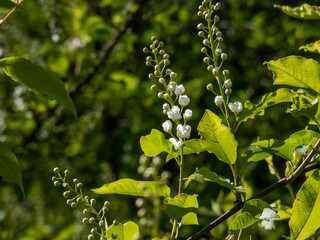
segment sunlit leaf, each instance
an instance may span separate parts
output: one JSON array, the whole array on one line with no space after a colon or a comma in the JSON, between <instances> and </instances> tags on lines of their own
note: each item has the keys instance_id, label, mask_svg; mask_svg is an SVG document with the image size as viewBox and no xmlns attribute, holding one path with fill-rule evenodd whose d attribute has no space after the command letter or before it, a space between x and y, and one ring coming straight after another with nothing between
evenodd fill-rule
<instances>
[{"instance_id":1,"label":"sunlit leaf","mask_svg":"<svg viewBox=\"0 0 320 240\"><path fill-rule=\"evenodd\" d=\"M291 235L291 239L302 240L306 239L315 233L320 227L320 213L319 209L320 203L320 181L319 170L315 170L313 173L305 182L301 187L296 195L296 199L293 204L292 211L292 216L289 222L290 231Z\"/></svg>"},{"instance_id":2,"label":"sunlit leaf","mask_svg":"<svg viewBox=\"0 0 320 240\"><path fill-rule=\"evenodd\" d=\"M50 99L54 99L72 112L76 119L77 117L77 113L73 103L67 91L64 86L63 82L54 75L41 67L35 64L24 58L20 57L8 57L0 60L0 68L2 68L6 74L14 80L20 82L24 84L32 90L37 93L47 95Z\"/></svg>"},{"instance_id":3,"label":"sunlit leaf","mask_svg":"<svg viewBox=\"0 0 320 240\"><path fill-rule=\"evenodd\" d=\"M312 59L307 59L300 56L290 56L283 58L263 63L267 65L269 70L274 71L274 85L283 85L300 88L305 88L313 91L320 95L320 63Z\"/></svg>"},{"instance_id":4,"label":"sunlit leaf","mask_svg":"<svg viewBox=\"0 0 320 240\"><path fill-rule=\"evenodd\" d=\"M188 213L182 217L181 224L182 225L199 225L198 221L197 214L193 212L189 212L191 213Z\"/></svg>"},{"instance_id":5,"label":"sunlit leaf","mask_svg":"<svg viewBox=\"0 0 320 240\"><path fill-rule=\"evenodd\" d=\"M178 195L173 198L166 199L167 201L165 205L165 211L171 219L179 220L181 218L188 213L192 212L196 212L196 211L198 207L197 195L188 195L184 193Z\"/></svg>"},{"instance_id":6,"label":"sunlit leaf","mask_svg":"<svg viewBox=\"0 0 320 240\"><path fill-rule=\"evenodd\" d=\"M291 208L287 206L282 204L280 200L279 200L277 201L276 202L276 207L278 210L278 212L277 213L280 218L277 220L283 220L288 219L290 218L292 214L292 210Z\"/></svg>"},{"instance_id":7,"label":"sunlit leaf","mask_svg":"<svg viewBox=\"0 0 320 240\"><path fill-rule=\"evenodd\" d=\"M237 148L238 144L234 136L231 132L229 128L221 123L222 119L209 110L206 110L198 126L199 133L202 137L201 142L204 148L210 153L214 153L220 161L222 161L228 164L232 164L236 161L237 155Z\"/></svg>"},{"instance_id":8,"label":"sunlit leaf","mask_svg":"<svg viewBox=\"0 0 320 240\"><path fill-rule=\"evenodd\" d=\"M22 174L20 165L14 154L7 146L0 142L0 176L4 177L6 180L17 183L19 185L24 197L24 189L22 181Z\"/></svg>"},{"instance_id":9,"label":"sunlit leaf","mask_svg":"<svg viewBox=\"0 0 320 240\"><path fill-rule=\"evenodd\" d=\"M254 104L249 101L245 102L243 110L239 116L238 123L244 122L248 120L248 119L252 119L256 116L263 116L265 112L265 109L273 106L277 104L288 102L292 102L292 99L297 93L290 89L285 88L281 88L273 92L267 94L262 97L260 101L256 104Z\"/></svg>"},{"instance_id":10,"label":"sunlit leaf","mask_svg":"<svg viewBox=\"0 0 320 240\"><path fill-rule=\"evenodd\" d=\"M252 145L256 146L263 150L263 151L268 153L271 155L276 155L287 160L292 160L293 158L293 150L290 145L289 145L282 141L275 139L267 139L269 140L265 140L253 143Z\"/></svg>"},{"instance_id":11,"label":"sunlit leaf","mask_svg":"<svg viewBox=\"0 0 320 240\"><path fill-rule=\"evenodd\" d=\"M172 148L173 146L171 142L165 138L165 135L159 131L155 129L152 129L151 133L149 135L143 136L140 139L140 144L143 151L146 156L152 157L157 155L161 153L162 152L166 152L170 153L172 152Z\"/></svg>"},{"instance_id":12,"label":"sunlit leaf","mask_svg":"<svg viewBox=\"0 0 320 240\"><path fill-rule=\"evenodd\" d=\"M320 10L319 6L310 6L309 4L305 3L300 6L292 8L293 7L287 6L275 5L275 7L279 9L286 14L292 17L308 20L316 20L320 19Z\"/></svg>"},{"instance_id":13,"label":"sunlit leaf","mask_svg":"<svg viewBox=\"0 0 320 240\"><path fill-rule=\"evenodd\" d=\"M302 46L298 49L300 50L304 50L305 52L310 51L308 52L313 52L320 53L320 40L319 40L317 41L316 41L312 43L307 44L304 46Z\"/></svg>"},{"instance_id":14,"label":"sunlit leaf","mask_svg":"<svg viewBox=\"0 0 320 240\"><path fill-rule=\"evenodd\" d=\"M231 231L235 231L246 228L250 226L259 221L259 219L253 216L248 212L243 212L234 219L231 223L229 227L229 228Z\"/></svg>"},{"instance_id":15,"label":"sunlit leaf","mask_svg":"<svg viewBox=\"0 0 320 240\"><path fill-rule=\"evenodd\" d=\"M116 234L117 238L115 239L120 240L134 240L138 237L139 233L139 228L137 224L131 221L128 222L124 224L113 225L108 228L107 231L107 238L109 239L113 239L112 236L112 234Z\"/></svg>"},{"instance_id":16,"label":"sunlit leaf","mask_svg":"<svg viewBox=\"0 0 320 240\"><path fill-rule=\"evenodd\" d=\"M159 196L168 197L170 196L170 188L166 185L156 181L138 181L131 179L122 179L106 184L99 188L93 189L92 190L94 193L99 194L116 194L136 196L146 196L149 194L154 194Z\"/></svg>"},{"instance_id":17,"label":"sunlit leaf","mask_svg":"<svg viewBox=\"0 0 320 240\"><path fill-rule=\"evenodd\" d=\"M183 145L183 155L196 154L198 154L206 150L204 148L201 144L201 140L199 139L191 139L186 141L185 141ZM171 154L168 154L166 161L168 162L170 160L175 157L178 157L179 155L179 153L175 151Z\"/></svg>"}]
</instances>

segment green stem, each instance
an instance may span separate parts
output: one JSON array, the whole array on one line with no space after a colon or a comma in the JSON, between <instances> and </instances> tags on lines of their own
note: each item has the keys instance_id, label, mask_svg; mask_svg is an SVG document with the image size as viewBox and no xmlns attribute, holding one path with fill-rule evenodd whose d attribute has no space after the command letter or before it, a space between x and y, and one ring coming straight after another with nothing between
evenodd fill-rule
<instances>
[{"instance_id":1,"label":"green stem","mask_svg":"<svg viewBox=\"0 0 320 240\"><path fill-rule=\"evenodd\" d=\"M183 165L184 167L183 160L183 147L182 145L180 152L180 164L179 166L180 170L179 175L179 182L178 195L182 193L183 191ZM176 220L174 220L171 235L171 240L177 239L176 238L178 227L178 221Z\"/></svg>"}]
</instances>

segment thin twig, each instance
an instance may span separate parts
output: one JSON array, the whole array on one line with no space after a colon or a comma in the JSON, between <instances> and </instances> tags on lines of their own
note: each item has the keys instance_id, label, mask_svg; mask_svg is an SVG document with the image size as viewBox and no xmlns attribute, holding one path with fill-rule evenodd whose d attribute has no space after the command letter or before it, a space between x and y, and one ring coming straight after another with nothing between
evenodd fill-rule
<instances>
[{"instance_id":1,"label":"thin twig","mask_svg":"<svg viewBox=\"0 0 320 240\"><path fill-rule=\"evenodd\" d=\"M24 0L20 0L12 10L1 20L0 21L0 27L2 23L6 21L8 17L12 14L23 1Z\"/></svg>"},{"instance_id":2,"label":"thin twig","mask_svg":"<svg viewBox=\"0 0 320 240\"><path fill-rule=\"evenodd\" d=\"M236 202L233 208L228 211L220 216L193 236L189 237L188 240L197 240L202 238L207 239L213 239L207 236L209 232L214 228L223 222L231 216L240 210L247 201L254 199L259 199L272 192L292 182L299 176L303 173L319 168L320 168L320 162L314 164L307 167L306 166L311 160L316 151L312 150L301 164L295 171L294 173L287 177L281 179L263 190L249 199L243 202ZM314 149L318 149L320 145L320 138L315 145Z\"/></svg>"}]
</instances>

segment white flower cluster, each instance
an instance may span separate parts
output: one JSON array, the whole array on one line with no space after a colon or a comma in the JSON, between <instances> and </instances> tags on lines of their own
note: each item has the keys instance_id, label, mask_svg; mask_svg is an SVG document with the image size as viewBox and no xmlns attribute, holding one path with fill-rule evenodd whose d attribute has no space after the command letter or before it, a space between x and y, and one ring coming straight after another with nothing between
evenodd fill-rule
<instances>
[{"instance_id":1,"label":"white flower cluster","mask_svg":"<svg viewBox=\"0 0 320 240\"><path fill-rule=\"evenodd\" d=\"M178 104L181 106L173 105L170 109L170 105L166 102L163 106L164 113L172 120L166 120L162 125L164 131L172 135L172 130L173 126L172 121L177 122L176 135L178 140L173 137L169 139L174 146L175 150L180 149L183 145L183 139L190 137L191 132L191 128L186 122L191 119L192 115L192 110L186 109L182 115L182 108L186 107L190 102L190 98L186 95L182 95L185 90L184 86L181 84L177 86L175 83L170 83L168 86L168 90L175 94L178 100ZM184 124L179 123L179 120L183 118L184 120Z\"/></svg>"}]
</instances>

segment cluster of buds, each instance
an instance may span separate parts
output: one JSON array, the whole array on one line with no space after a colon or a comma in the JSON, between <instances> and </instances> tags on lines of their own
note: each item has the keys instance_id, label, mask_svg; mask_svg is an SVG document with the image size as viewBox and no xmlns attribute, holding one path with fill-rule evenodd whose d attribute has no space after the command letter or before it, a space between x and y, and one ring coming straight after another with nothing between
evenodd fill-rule
<instances>
[{"instance_id":1,"label":"cluster of buds","mask_svg":"<svg viewBox=\"0 0 320 240\"><path fill-rule=\"evenodd\" d=\"M70 172L69 170L65 170L63 176L61 175L59 167L54 167L53 172L57 175L52 177L53 184L57 187L62 186L65 190L63 193L64 198L67 198L66 203L72 207L72 208L76 208L78 206L82 203L84 205L83 214L85 215L81 222L84 224L90 224L92 228L91 227L91 232L88 236L88 240L93 240L96 235L100 236L100 240L107 239L105 234L108 228L108 225L105 214L109 211L110 203L106 200L101 208L98 212L94 207L96 200L87 196L83 195L82 189L83 185L77 178L73 179L72 183L67 183L66 179ZM117 224L117 221L114 221L113 224Z\"/></svg>"},{"instance_id":2,"label":"cluster of buds","mask_svg":"<svg viewBox=\"0 0 320 240\"><path fill-rule=\"evenodd\" d=\"M224 62L227 58L227 54L222 51L219 45L223 42L222 33L216 25L219 21L219 16L214 14L219 10L221 6L219 2L215 4L212 3L212 0L203 0L199 8L198 16L203 18L207 24L200 23L196 26L199 30L198 35L199 37L203 38L203 48L202 46L201 51L205 56L202 61L207 64L207 70L211 72L217 81L219 89L215 92L214 85L211 83L207 85L207 89L215 94L216 96L214 101L216 105L222 109L222 111L228 111L227 108L237 116L241 112L243 108L241 103L237 102L233 103L229 102L229 97L232 93L232 81L229 77L229 70L222 70L222 66Z\"/></svg>"},{"instance_id":3,"label":"cluster of buds","mask_svg":"<svg viewBox=\"0 0 320 240\"><path fill-rule=\"evenodd\" d=\"M149 79L158 78L159 86L155 84L151 86L151 90L158 91L158 97L167 101L163 105L163 112L169 119L162 124L163 130L171 135L170 141L176 150L181 148L185 139L190 137L191 127L186 123L192 118L192 110L187 109L183 112L184 108L190 104L190 98L186 95L184 95L185 87L181 84L178 85L175 80L177 74L167 67L170 63L169 59L170 57L163 48L164 43L158 41L154 35L151 39L153 42L148 49L146 46L143 50L144 53L152 53L154 56L147 56L146 61L146 65L154 68L154 72L149 74ZM172 132L173 125L172 120L177 125L175 137ZM183 125L181 122L183 118Z\"/></svg>"}]
</instances>

